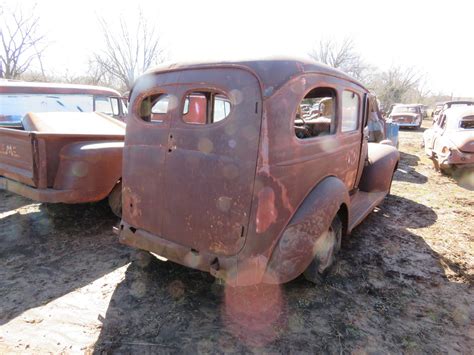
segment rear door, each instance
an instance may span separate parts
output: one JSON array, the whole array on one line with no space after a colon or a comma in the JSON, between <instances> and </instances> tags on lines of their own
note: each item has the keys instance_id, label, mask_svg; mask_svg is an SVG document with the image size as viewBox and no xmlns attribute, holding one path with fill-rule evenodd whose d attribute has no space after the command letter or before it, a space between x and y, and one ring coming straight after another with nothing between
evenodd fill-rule
<instances>
[{"instance_id":1,"label":"rear door","mask_svg":"<svg viewBox=\"0 0 474 355\"><path fill-rule=\"evenodd\" d=\"M368 104L366 95L357 91L356 89L349 88L345 88L340 95L341 113L341 118L339 131L338 144L344 148L344 163L346 168L346 172L344 178L344 182L349 192L357 186L367 151L368 132L365 128L363 117L366 114L365 107Z\"/></svg>"},{"instance_id":2,"label":"rear door","mask_svg":"<svg viewBox=\"0 0 474 355\"><path fill-rule=\"evenodd\" d=\"M163 217L163 237L196 250L223 255L235 255L244 244L249 219L257 159L262 106L260 85L255 76L246 70L234 68L214 68L182 71L176 95L181 101L176 117L173 117L170 130L170 147L166 154L165 199L165 209Z\"/></svg>"},{"instance_id":3,"label":"rear door","mask_svg":"<svg viewBox=\"0 0 474 355\"><path fill-rule=\"evenodd\" d=\"M441 136L443 131L446 124L446 115L443 113L440 117L436 124L434 124L432 128L426 136L426 141L425 143L427 148L431 150L434 150L436 140Z\"/></svg>"},{"instance_id":4,"label":"rear door","mask_svg":"<svg viewBox=\"0 0 474 355\"><path fill-rule=\"evenodd\" d=\"M124 220L134 226L138 226L143 229L156 235L162 235L162 223L165 197L164 193L165 189L164 184L165 161L169 143L169 132L170 124L176 102L175 87L179 75L175 71L151 76L138 82L130 102L134 105L130 110L127 120L126 134L123 158L123 184L122 211Z\"/></svg>"}]
</instances>

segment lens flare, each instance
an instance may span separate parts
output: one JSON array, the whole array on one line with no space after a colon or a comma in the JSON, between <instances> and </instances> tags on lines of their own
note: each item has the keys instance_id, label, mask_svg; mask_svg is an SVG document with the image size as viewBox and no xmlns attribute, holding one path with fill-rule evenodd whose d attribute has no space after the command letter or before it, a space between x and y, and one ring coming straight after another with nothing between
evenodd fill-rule
<instances>
[{"instance_id":1,"label":"lens flare","mask_svg":"<svg viewBox=\"0 0 474 355\"><path fill-rule=\"evenodd\" d=\"M258 284L251 286L244 286L234 287L227 285L224 292L223 319L228 330L240 341L250 346L263 346L277 339L282 331L287 327L287 318L285 310L284 298L280 285L276 284ZM248 269L238 273L239 280L253 279L255 271Z\"/></svg>"}]
</instances>

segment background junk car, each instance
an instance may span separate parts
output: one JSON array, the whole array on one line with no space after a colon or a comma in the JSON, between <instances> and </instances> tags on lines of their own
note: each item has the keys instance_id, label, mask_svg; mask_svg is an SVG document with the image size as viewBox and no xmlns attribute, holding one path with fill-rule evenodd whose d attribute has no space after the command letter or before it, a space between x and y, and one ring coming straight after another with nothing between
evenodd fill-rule
<instances>
[{"instance_id":1,"label":"background junk car","mask_svg":"<svg viewBox=\"0 0 474 355\"><path fill-rule=\"evenodd\" d=\"M441 116L444 111L454 107L474 106L474 101L458 100L454 101L448 101L443 104L441 108L437 112L437 113L434 117L433 122L435 123L439 120ZM438 105L437 108L438 110Z\"/></svg>"},{"instance_id":2,"label":"background junk car","mask_svg":"<svg viewBox=\"0 0 474 355\"><path fill-rule=\"evenodd\" d=\"M341 236L359 224L388 193L399 158L398 150L391 146L367 142L367 118L369 110L369 92L360 84L343 73L325 66L301 61L270 60L228 63L176 65L151 71L138 79L131 93L124 152L123 197L123 215L118 234L122 243L152 252L177 263L205 271L234 285L288 282L304 272L307 278L314 281L327 270L340 246ZM321 113L304 119L301 105L317 106ZM199 112L200 119L188 119L190 102L195 97L194 112Z\"/></svg>"},{"instance_id":3,"label":"background junk car","mask_svg":"<svg viewBox=\"0 0 474 355\"><path fill-rule=\"evenodd\" d=\"M442 112L439 119L431 128L426 130L423 136L425 153L434 160L438 167L443 170L451 168L455 166L461 166L465 167L474 165L474 106L456 106Z\"/></svg>"},{"instance_id":4,"label":"background junk car","mask_svg":"<svg viewBox=\"0 0 474 355\"><path fill-rule=\"evenodd\" d=\"M401 127L411 127L420 128L422 124L423 116L420 105L414 104L409 105L398 105L394 106L389 116L389 121L393 123L397 123Z\"/></svg>"},{"instance_id":5,"label":"background junk car","mask_svg":"<svg viewBox=\"0 0 474 355\"><path fill-rule=\"evenodd\" d=\"M80 86L9 82L0 86L0 95L3 123L11 128L0 127L0 188L16 193L40 202L63 203L79 203L99 201L107 197L114 213L120 216L121 206L121 176L123 141L125 133L125 123L121 121L126 109L116 91L104 88ZM43 112L49 110L58 110L63 112Z\"/></svg>"},{"instance_id":6,"label":"background junk car","mask_svg":"<svg viewBox=\"0 0 474 355\"><path fill-rule=\"evenodd\" d=\"M22 118L29 112L97 112L106 114L115 118L124 119L127 113L127 109L120 95L117 91L108 88L85 85L59 84L2 80L0 83L0 127L22 128Z\"/></svg>"}]
</instances>

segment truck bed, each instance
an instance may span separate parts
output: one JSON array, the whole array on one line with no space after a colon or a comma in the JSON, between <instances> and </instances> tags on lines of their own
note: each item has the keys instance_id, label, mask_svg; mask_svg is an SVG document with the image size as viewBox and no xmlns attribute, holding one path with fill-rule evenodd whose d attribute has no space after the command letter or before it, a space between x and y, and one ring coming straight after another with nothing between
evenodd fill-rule
<instances>
[{"instance_id":1,"label":"truck bed","mask_svg":"<svg viewBox=\"0 0 474 355\"><path fill-rule=\"evenodd\" d=\"M60 160L60 153L62 148L70 144L91 141L124 141L125 124L106 115L95 113L84 113L55 112L51 113L29 113L22 119L24 130L7 128L0 128L0 176L31 187L41 189L53 187Z\"/></svg>"},{"instance_id":2,"label":"truck bed","mask_svg":"<svg viewBox=\"0 0 474 355\"><path fill-rule=\"evenodd\" d=\"M32 132L4 128L0 128L0 176L37 188L53 188L54 182L59 163L61 149L65 146L74 143L90 141L123 141L124 136L115 134L111 135L101 134L76 134Z\"/></svg>"}]
</instances>

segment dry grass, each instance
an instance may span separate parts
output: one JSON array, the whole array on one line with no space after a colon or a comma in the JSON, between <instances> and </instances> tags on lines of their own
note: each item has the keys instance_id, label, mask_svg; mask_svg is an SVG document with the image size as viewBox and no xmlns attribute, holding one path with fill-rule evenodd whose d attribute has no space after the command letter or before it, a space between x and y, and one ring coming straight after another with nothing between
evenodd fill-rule
<instances>
[{"instance_id":1,"label":"dry grass","mask_svg":"<svg viewBox=\"0 0 474 355\"><path fill-rule=\"evenodd\" d=\"M422 131L401 131L402 160L394 182L391 196L363 222L345 242L334 269L323 284L315 287L301 278L282 286L236 294L216 283L210 275L173 264L160 262L146 254L137 253L119 244L110 229L117 221L104 204L50 208L0 191L0 353L66 353L103 352L136 353L177 352L336 353L471 353L474 346L473 271L474 193L458 185L455 179L436 172L420 147Z\"/></svg>"}]
</instances>

